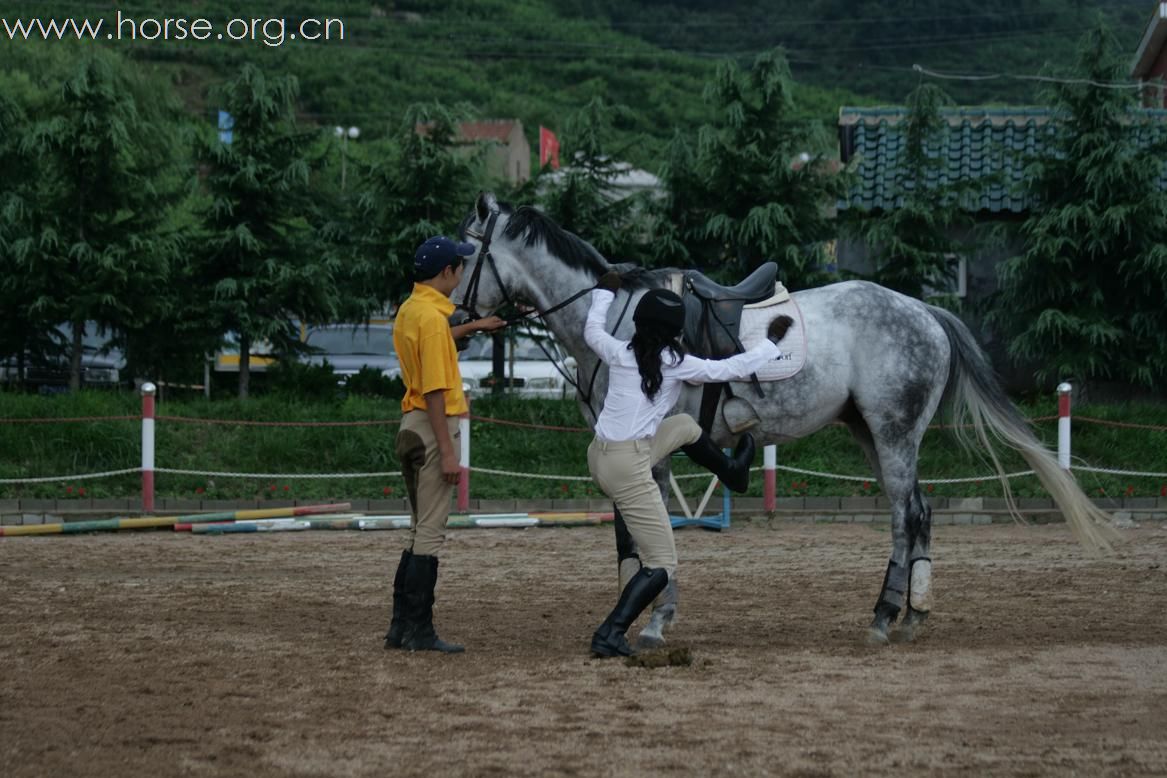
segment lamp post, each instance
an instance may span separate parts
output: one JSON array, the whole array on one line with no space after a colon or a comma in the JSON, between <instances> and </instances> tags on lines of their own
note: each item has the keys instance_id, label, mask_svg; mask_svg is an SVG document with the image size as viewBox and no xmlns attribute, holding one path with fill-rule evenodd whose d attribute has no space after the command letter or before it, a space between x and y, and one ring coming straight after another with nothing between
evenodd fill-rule
<instances>
[{"instance_id":1,"label":"lamp post","mask_svg":"<svg viewBox=\"0 0 1167 778\"><path fill-rule=\"evenodd\" d=\"M355 126L351 126L347 128L336 126L334 130L336 136L341 139L342 149L341 188L342 192L345 190L346 178L347 142L350 138L354 140L358 138L360 134L359 128Z\"/></svg>"}]
</instances>

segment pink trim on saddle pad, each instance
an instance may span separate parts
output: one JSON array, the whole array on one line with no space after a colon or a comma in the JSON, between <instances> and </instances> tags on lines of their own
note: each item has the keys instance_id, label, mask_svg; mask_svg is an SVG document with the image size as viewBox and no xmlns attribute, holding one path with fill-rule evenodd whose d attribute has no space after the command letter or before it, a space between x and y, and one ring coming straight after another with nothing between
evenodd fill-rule
<instances>
[{"instance_id":1,"label":"pink trim on saddle pad","mask_svg":"<svg viewBox=\"0 0 1167 778\"><path fill-rule=\"evenodd\" d=\"M792 377L801 370L806 361L807 345L804 320L797 304L792 297L783 302L763 307L748 306L743 309L739 331L740 339L746 350L765 337L766 330L770 322L780 314L790 315L794 322L779 345L783 353L782 358L768 363L756 372L758 379L763 382L780 380Z\"/></svg>"}]
</instances>

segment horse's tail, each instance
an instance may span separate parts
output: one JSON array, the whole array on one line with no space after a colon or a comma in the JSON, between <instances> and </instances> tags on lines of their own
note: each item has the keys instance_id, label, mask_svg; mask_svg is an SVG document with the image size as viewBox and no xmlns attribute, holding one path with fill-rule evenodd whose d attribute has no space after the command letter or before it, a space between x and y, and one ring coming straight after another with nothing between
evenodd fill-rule
<instances>
[{"instance_id":1,"label":"horse's tail","mask_svg":"<svg viewBox=\"0 0 1167 778\"><path fill-rule=\"evenodd\" d=\"M1018 520L1023 520L1014 500L1007 477L994 451L992 437L1019 452L1036 474L1064 516L1079 542L1090 551L1109 550L1117 536L1109 515L1100 509L1086 496L1070 473L1059 466L1055 457L1034 435L1026 422L1004 392L987 358L966 326L955 315L941 308L928 306L930 312L944 330L951 345L952 355L944 399L950 408L958 439L967 448L973 448L967 429L975 431L975 440L989 455L1001 481L1009 510Z\"/></svg>"}]
</instances>

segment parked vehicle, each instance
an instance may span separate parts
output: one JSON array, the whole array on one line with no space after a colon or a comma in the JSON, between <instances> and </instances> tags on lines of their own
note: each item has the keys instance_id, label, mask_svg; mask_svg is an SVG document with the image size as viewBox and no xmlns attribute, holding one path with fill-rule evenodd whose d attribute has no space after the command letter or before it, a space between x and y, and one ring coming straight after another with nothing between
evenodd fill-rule
<instances>
[{"instance_id":1,"label":"parked vehicle","mask_svg":"<svg viewBox=\"0 0 1167 778\"><path fill-rule=\"evenodd\" d=\"M400 377L400 366L394 351L391 324L335 324L308 328L305 342L309 351L300 358L306 364L321 365L326 362L342 380L359 372L366 367L376 369L389 378Z\"/></svg>"},{"instance_id":2,"label":"parked vehicle","mask_svg":"<svg viewBox=\"0 0 1167 778\"><path fill-rule=\"evenodd\" d=\"M82 338L81 383L82 387L111 388L121 385L126 364L124 353L111 344L112 333L100 329L96 322L86 322ZM70 357L73 331L70 323L57 325L51 336L52 345L44 351L26 353L24 363L24 385L45 392L63 391L68 388L70 375ZM7 383L20 383L20 367L17 359L12 355L0 362L0 379Z\"/></svg>"},{"instance_id":3,"label":"parked vehicle","mask_svg":"<svg viewBox=\"0 0 1167 778\"><path fill-rule=\"evenodd\" d=\"M226 333L214 357L214 370L218 372L239 372L240 366L239 336L237 332L231 331ZM249 368L250 373L262 373L274 367L278 363L277 349L268 340L259 340L251 342ZM301 342L305 341L307 330L306 324L292 318L288 324L298 332L297 336Z\"/></svg>"},{"instance_id":4,"label":"parked vehicle","mask_svg":"<svg viewBox=\"0 0 1167 778\"><path fill-rule=\"evenodd\" d=\"M504 339L507 346L505 358L506 382L504 391L517 397L530 398L534 397L559 399L572 396L574 389L564 378L563 371L574 378L575 363L549 335L532 334L528 335L509 335ZM460 354L459 364L467 394L472 398L491 394L497 377L493 376L492 339L489 335L476 335L471 339L467 349Z\"/></svg>"}]
</instances>

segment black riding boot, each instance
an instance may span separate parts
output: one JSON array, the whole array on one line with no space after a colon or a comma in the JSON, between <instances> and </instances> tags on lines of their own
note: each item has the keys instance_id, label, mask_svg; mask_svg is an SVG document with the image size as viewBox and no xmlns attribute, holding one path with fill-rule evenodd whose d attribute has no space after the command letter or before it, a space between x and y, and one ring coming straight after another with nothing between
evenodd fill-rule
<instances>
[{"instance_id":1,"label":"black riding boot","mask_svg":"<svg viewBox=\"0 0 1167 778\"><path fill-rule=\"evenodd\" d=\"M667 571L662 568L642 568L625 587L615 608L595 632L591 644L591 650L594 655L600 657L630 656L635 653L626 640L625 633L638 616L663 590L667 584L668 578Z\"/></svg>"},{"instance_id":2,"label":"black riding boot","mask_svg":"<svg viewBox=\"0 0 1167 778\"><path fill-rule=\"evenodd\" d=\"M409 558L413 555L409 549L404 549L394 577L393 586L393 605L391 622L385 638L385 648L401 648L402 636L404 629L404 613L405 607L404 584Z\"/></svg>"},{"instance_id":3,"label":"black riding boot","mask_svg":"<svg viewBox=\"0 0 1167 778\"><path fill-rule=\"evenodd\" d=\"M718 477L721 482L732 491L742 493L748 489L750 477L749 470L755 455L755 443L751 434L745 432L740 439L731 457L726 455L712 440L704 431L697 441L681 448L691 460L705 468Z\"/></svg>"},{"instance_id":4,"label":"black riding boot","mask_svg":"<svg viewBox=\"0 0 1167 778\"><path fill-rule=\"evenodd\" d=\"M430 650L448 653L464 652L463 646L444 642L437 636L433 624L433 609L438 568L438 558L434 556L412 554L408 561L404 583L404 627L401 640L401 648L411 651Z\"/></svg>"}]
</instances>

